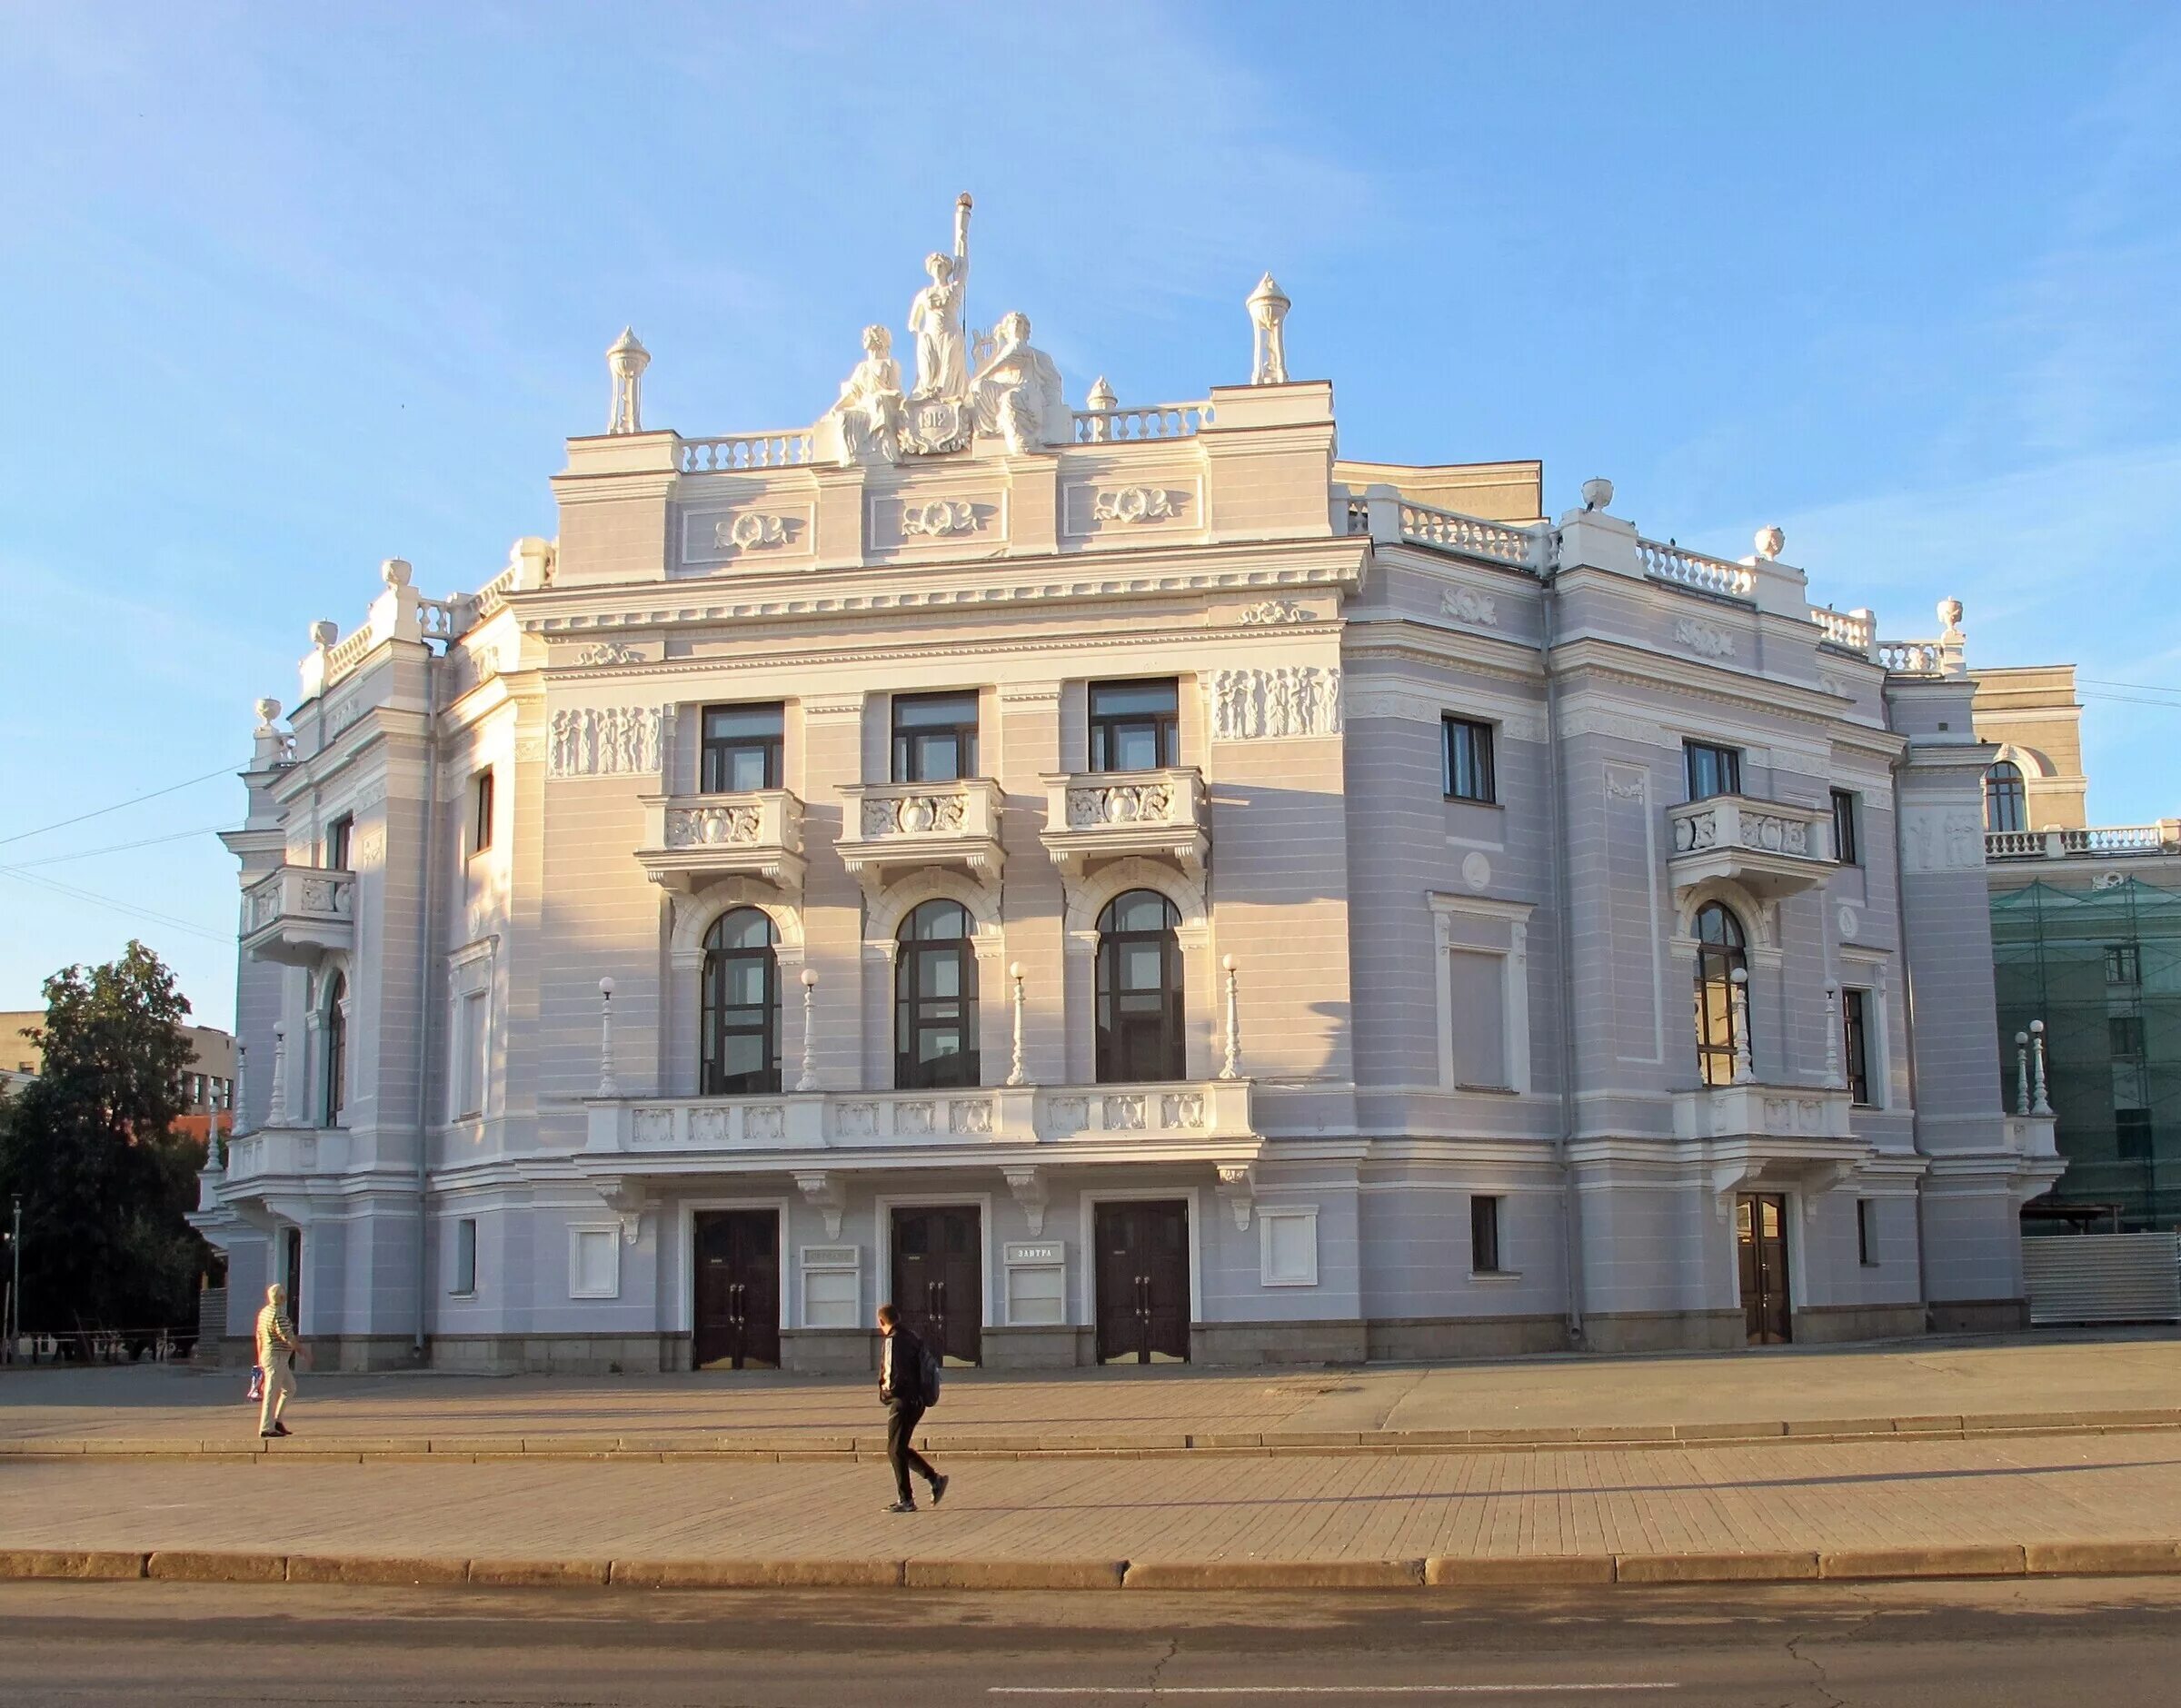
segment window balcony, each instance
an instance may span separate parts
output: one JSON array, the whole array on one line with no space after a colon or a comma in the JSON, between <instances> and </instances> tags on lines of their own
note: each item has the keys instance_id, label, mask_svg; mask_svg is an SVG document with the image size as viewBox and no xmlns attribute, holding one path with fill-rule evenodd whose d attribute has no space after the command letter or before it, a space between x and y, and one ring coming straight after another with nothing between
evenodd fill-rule
<instances>
[{"instance_id":1,"label":"window balcony","mask_svg":"<svg viewBox=\"0 0 2181 1708\"><path fill-rule=\"evenodd\" d=\"M741 876L761 879L795 896L802 892L805 869L803 852L803 803L789 790L769 789L734 793L643 797L644 831L636 857L652 882L685 892L723 877Z\"/></svg>"},{"instance_id":2,"label":"window balcony","mask_svg":"<svg viewBox=\"0 0 2181 1708\"><path fill-rule=\"evenodd\" d=\"M282 864L251 884L244 892L240 932L242 951L249 958L305 967L314 966L327 953L348 951L354 948L356 879L350 871Z\"/></svg>"},{"instance_id":3,"label":"window balcony","mask_svg":"<svg viewBox=\"0 0 2181 1708\"><path fill-rule=\"evenodd\" d=\"M1668 867L1678 899L1708 879L1729 879L1765 899L1777 899L1824 884L1833 869L1828 809L1760 800L1731 793L1668 808L1670 847Z\"/></svg>"},{"instance_id":4,"label":"window balcony","mask_svg":"<svg viewBox=\"0 0 2181 1708\"><path fill-rule=\"evenodd\" d=\"M1196 768L1168 768L1154 770L1047 775L1047 816L1041 839L1057 866L1071 879L1081 877L1090 862L1130 856L1158 857L1172 860L1191 878L1200 878L1210 846L1201 774Z\"/></svg>"},{"instance_id":5,"label":"window balcony","mask_svg":"<svg viewBox=\"0 0 2181 1708\"><path fill-rule=\"evenodd\" d=\"M841 790L847 803L836 849L848 871L873 896L904 872L933 866L960 868L981 884L997 885L1005 858L998 832L1002 791L989 779L962 779L938 782L851 785Z\"/></svg>"},{"instance_id":6,"label":"window balcony","mask_svg":"<svg viewBox=\"0 0 2181 1708\"><path fill-rule=\"evenodd\" d=\"M967 1087L913 1091L847 1091L712 1097L592 1097L585 1158L610 1154L617 1173L639 1172L632 1158L697 1158L713 1166L740 1157L774 1167L960 1163L980 1155L1031 1162L1215 1160L1239 1147L1255 1154L1251 1081L1239 1078L1133 1085Z\"/></svg>"},{"instance_id":7,"label":"window balcony","mask_svg":"<svg viewBox=\"0 0 2181 1708\"><path fill-rule=\"evenodd\" d=\"M1787 1139L1851 1139L1850 1116L1852 1094L1847 1088L1744 1083L1679 1091L1674 1093L1677 1136L1687 1140L1756 1137Z\"/></svg>"}]
</instances>

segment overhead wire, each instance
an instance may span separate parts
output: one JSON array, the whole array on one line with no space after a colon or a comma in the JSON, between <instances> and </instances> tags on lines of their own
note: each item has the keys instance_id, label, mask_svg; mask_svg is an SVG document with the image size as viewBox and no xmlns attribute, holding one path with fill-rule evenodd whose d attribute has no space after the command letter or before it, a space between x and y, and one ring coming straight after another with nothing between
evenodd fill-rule
<instances>
[{"instance_id":1,"label":"overhead wire","mask_svg":"<svg viewBox=\"0 0 2181 1708\"><path fill-rule=\"evenodd\" d=\"M233 941L233 934L213 930L193 922L13 867L0 865L0 875L75 899L224 945Z\"/></svg>"},{"instance_id":2,"label":"overhead wire","mask_svg":"<svg viewBox=\"0 0 2181 1708\"><path fill-rule=\"evenodd\" d=\"M0 838L0 846L44 835L55 830L124 809L224 776L231 777L246 767L226 765L191 779L138 796L127 800L37 828Z\"/></svg>"},{"instance_id":3,"label":"overhead wire","mask_svg":"<svg viewBox=\"0 0 2181 1708\"><path fill-rule=\"evenodd\" d=\"M4 869L18 872L30 869L86 859L213 834L231 827L224 825L214 825L128 842L15 862Z\"/></svg>"}]
</instances>

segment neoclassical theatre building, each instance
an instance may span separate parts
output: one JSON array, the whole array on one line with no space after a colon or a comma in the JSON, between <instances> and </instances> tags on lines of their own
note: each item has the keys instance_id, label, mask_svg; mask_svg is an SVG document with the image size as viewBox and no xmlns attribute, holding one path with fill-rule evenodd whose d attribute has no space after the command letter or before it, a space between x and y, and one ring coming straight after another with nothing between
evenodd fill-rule
<instances>
[{"instance_id":1,"label":"neoclassical theatre building","mask_svg":"<svg viewBox=\"0 0 2181 1708\"><path fill-rule=\"evenodd\" d=\"M1953 602L1936 639L1881 642L1869 613L1815 605L1775 530L1736 562L1646 538L1599 480L1553 520L1537 462L1366 465L1340 458L1330 384L1288 378L1284 297L1269 276L1249 300L1250 379L1191 402L1126 408L1100 380L1075 408L1021 313L970 326L967 198L896 343L881 326L813 426L702 439L644 424L639 343L612 347L611 431L568 441L556 539L526 538L476 592L434 600L393 560L361 626L315 625L294 713L261 700L240 860L241 1128L204 1178L198 1224L229 1256L234 1337L267 1279L285 1278L325 1364L533 1370L869 1369L872 1307L891 1298L961 1361L995 1366L1415 1358L1534 1350L1739 1346L2022 1323L2019 1207L2058 1177L2049 1117L2004 1112L1987 905L1979 744Z\"/></svg>"}]
</instances>

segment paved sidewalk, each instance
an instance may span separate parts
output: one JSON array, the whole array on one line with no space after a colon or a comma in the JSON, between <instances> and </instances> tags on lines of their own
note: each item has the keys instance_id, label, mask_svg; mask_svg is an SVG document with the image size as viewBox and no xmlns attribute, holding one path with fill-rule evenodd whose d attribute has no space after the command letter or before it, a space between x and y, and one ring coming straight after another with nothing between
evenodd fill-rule
<instances>
[{"instance_id":1,"label":"paved sidewalk","mask_svg":"<svg viewBox=\"0 0 2181 1708\"><path fill-rule=\"evenodd\" d=\"M905 1517L881 1513L891 1482L879 1463L383 1463L315 1465L31 1460L0 1463L0 1576L21 1567L7 1549L176 1551L178 1576L200 1551L254 1551L282 1577L287 1554L450 1564L517 1562L468 1581L578 1581L659 1578L658 1562L824 1562L900 1574L961 1562L1084 1567L1105 1584L1144 1576L1186 1587L1190 1568L1300 1561L1421 1582L1423 1560L1602 1562L1602 1576L1691 1575L1657 1562L1697 1559L1696 1576L1818 1575L1820 1559L1848 1563L1827 1575L1891 1574L1854 1566L1881 1556L1930 1572L2021 1572L2027 1549L2066 1565L2066 1543L2142 1542L2155 1570L2181 1571L2181 1445L2168 1434L1987 1442L1933 1441L1438 1455L961 1464L945 1505Z\"/></svg>"},{"instance_id":2,"label":"paved sidewalk","mask_svg":"<svg viewBox=\"0 0 2181 1708\"><path fill-rule=\"evenodd\" d=\"M1362 1445L1434 1447L1459 1441L1534 1443L1619 1435L1828 1434L1827 1425L1875 1428L2047 1427L2181 1422L2181 1334L2149 1331L2087 1337L1897 1343L1862 1347L1616 1359L1533 1359L1426 1367L1100 1370L1039 1375L954 1371L926 1430L943 1444L1000 1450ZM757 1374L649 1377L463 1377L413 1374L354 1376L305 1374L292 1415L301 1448L375 1441L393 1448L608 1450L630 1441L641 1450L848 1451L882 1433L870 1379L823 1380ZM0 1446L196 1443L224 1449L254 1449L254 1410L242 1402L245 1372L150 1367L0 1373Z\"/></svg>"}]
</instances>

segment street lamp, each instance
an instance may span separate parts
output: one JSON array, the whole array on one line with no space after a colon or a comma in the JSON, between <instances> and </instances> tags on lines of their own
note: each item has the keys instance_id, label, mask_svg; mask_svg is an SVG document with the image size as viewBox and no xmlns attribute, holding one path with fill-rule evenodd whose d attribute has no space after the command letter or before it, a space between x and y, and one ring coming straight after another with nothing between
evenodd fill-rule
<instances>
[{"instance_id":1,"label":"street lamp","mask_svg":"<svg viewBox=\"0 0 2181 1708\"><path fill-rule=\"evenodd\" d=\"M12 1265L12 1276L8 1303L7 1322L4 1326L7 1330L5 1352L7 1363L15 1362L20 1336L22 1221L22 1198L19 1193L12 1197L12 1227L9 1238Z\"/></svg>"}]
</instances>

